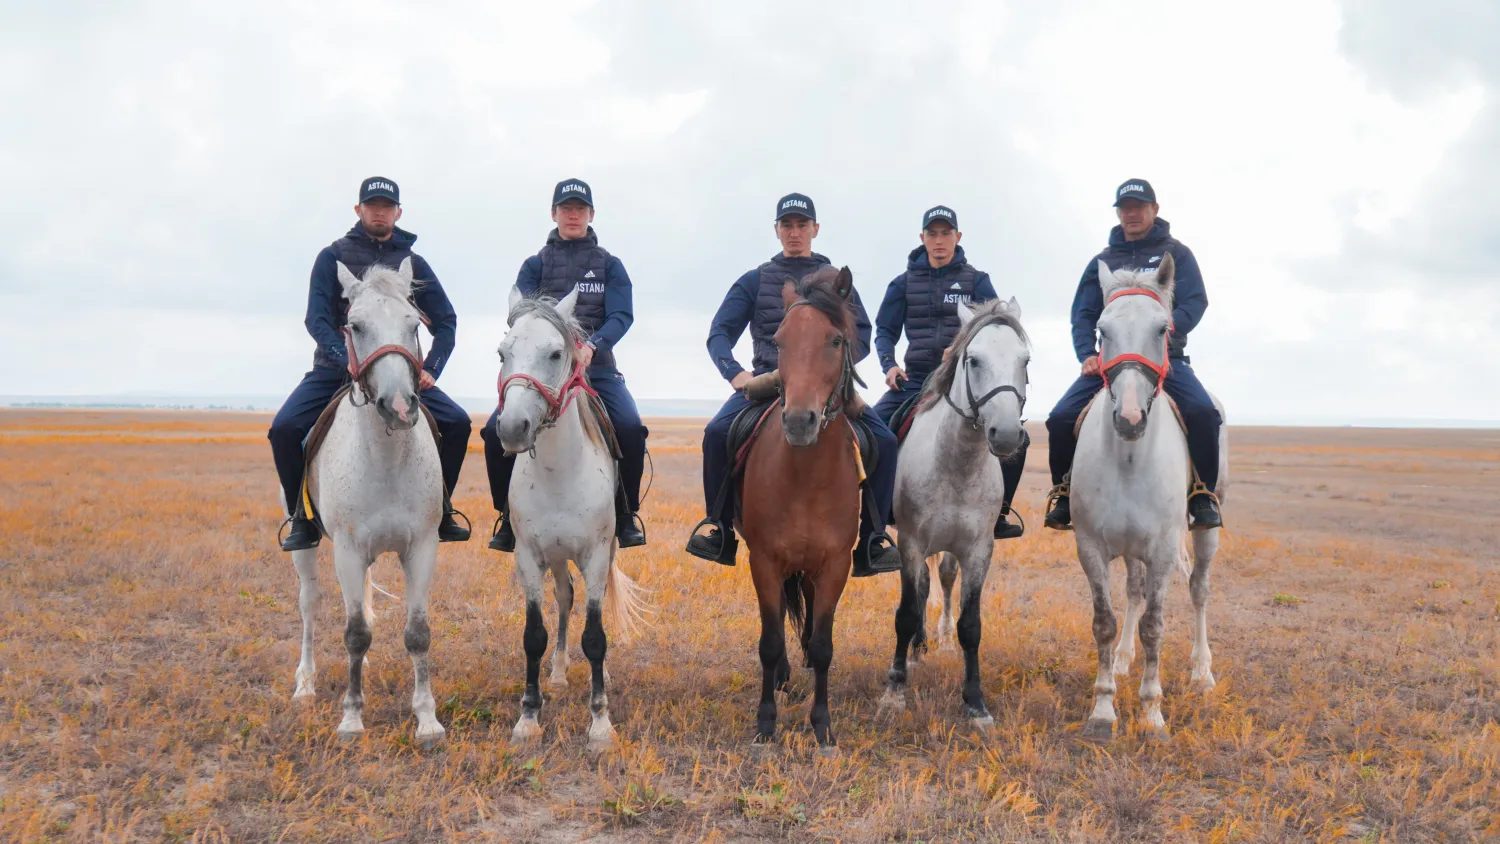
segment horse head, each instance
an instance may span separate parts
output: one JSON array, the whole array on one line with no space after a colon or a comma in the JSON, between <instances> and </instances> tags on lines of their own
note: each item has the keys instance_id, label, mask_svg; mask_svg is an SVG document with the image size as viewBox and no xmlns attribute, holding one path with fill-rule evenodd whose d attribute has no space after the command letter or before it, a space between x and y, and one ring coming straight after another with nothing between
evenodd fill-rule
<instances>
[{"instance_id":1,"label":"horse head","mask_svg":"<svg viewBox=\"0 0 1500 844\"><path fill-rule=\"evenodd\" d=\"M783 289L783 301L786 311L774 339L777 348L783 400L782 424L788 443L796 448L815 445L820 431L854 399L854 385L858 379L853 370L853 356L850 344L854 325L849 303L853 294L852 273L845 267L837 271L827 268L818 270L796 283L788 282Z\"/></svg>"},{"instance_id":2,"label":"horse head","mask_svg":"<svg viewBox=\"0 0 1500 844\"><path fill-rule=\"evenodd\" d=\"M581 336L573 315L578 296L577 288L559 301L527 297L513 286L509 300L509 328L498 349L501 362L499 398L500 412L496 421L496 433L507 453L518 453L532 450L539 431L558 419L567 385L577 368Z\"/></svg>"},{"instance_id":3,"label":"horse head","mask_svg":"<svg viewBox=\"0 0 1500 844\"><path fill-rule=\"evenodd\" d=\"M1169 367L1168 342L1171 333L1175 267L1171 254L1166 254L1156 270L1129 270L1111 271L1101 259L1098 265L1099 279L1105 304L1098 322L1100 342L1100 372L1110 396L1114 429L1126 441L1137 441L1145 432L1154 398L1159 395Z\"/></svg>"},{"instance_id":4,"label":"horse head","mask_svg":"<svg viewBox=\"0 0 1500 844\"><path fill-rule=\"evenodd\" d=\"M410 301L414 284L411 259L407 257L396 270L375 264L359 279L340 261L337 265L337 275L349 305L344 333L349 361L348 371L367 401L373 399L378 413L389 429L408 430L415 426L421 417L418 395L422 355L418 333L422 315Z\"/></svg>"},{"instance_id":5,"label":"horse head","mask_svg":"<svg viewBox=\"0 0 1500 844\"><path fill-rule=\"evenodd\" d=\"M946 387L948 399L973 428L984 432L990 453L1003 459L1012 455L1021 447L1025 435L1021 415L1024 407L1030 357L1029 341L1020 323L1020 306L1012 297L1008 302L993 301L970 308L961 303L957 306L960 328L948 361L950 365Z\"/></svg>"}]
</instances>

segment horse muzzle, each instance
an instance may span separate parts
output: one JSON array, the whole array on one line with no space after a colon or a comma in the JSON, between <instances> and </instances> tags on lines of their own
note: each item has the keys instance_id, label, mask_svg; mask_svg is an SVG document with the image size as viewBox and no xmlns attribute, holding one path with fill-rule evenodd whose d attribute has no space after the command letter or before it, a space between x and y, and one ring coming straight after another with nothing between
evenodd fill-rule
<instances>
[{"instance_id":1,"label":"horse muzzle","mask_svg":"<svg viewBox=\"0 0 1500 844\"><path fill-rule=\"evenodd\" d=\"M538 422L521 413L512 415L502 412L495 424L495 431L505 451L510 454L517 454L529 451L535 447L536 438L541 426Z\"/></svg>"},{"instance_id":2,"label":"horse muzzle","mask_svg":"<svg viewBox=\"0 0 1500 844\"><path fill-rule=\"evenodd\" d=\"M1138 441L1145 433L1149 417L1149 407L1145 408L1135 408L1133 412L1122 412L1116 408L1113 414L1113 423L1117 434L1124 440L1128 442Z\"/></svg>"},{"instance_id":3,"label":"horse muzzle","mask_svg":"<svg viewBox=\"0 0 1500 844\"><path fill-rule=\"evenodd\" d=\"M376 409L388 429L402 431L409 430L416 426L422 414L417 397L413 394L402 391L393 395L381 396L376 399Z\"/></svg>"},{"instance_id":4,"label":"horse muzzle","mask_svg":"<svg viewBox=\"0 0 1500 844\"><path fill-rule=\"evenodd\" d=\"M788 444L794 447L809 447L815 445L822 427L821 415L814 410L793 410L789 409L782 412L782 422L785 436Z\"/></svg>"},{"instance_id":5,"label":"horse muzzle","mask_svg":"<svg viewBox=\"0 0 1500 844\"><path fill-rule=\"evenodd\" d=\"M1024 431L1019 426L1013 429L1007 429L996 426L989 426L986 431L987 446L992 455L1002 459L1008 458L1017 452L1024 441Z\"/></svg>"}]
</instances>

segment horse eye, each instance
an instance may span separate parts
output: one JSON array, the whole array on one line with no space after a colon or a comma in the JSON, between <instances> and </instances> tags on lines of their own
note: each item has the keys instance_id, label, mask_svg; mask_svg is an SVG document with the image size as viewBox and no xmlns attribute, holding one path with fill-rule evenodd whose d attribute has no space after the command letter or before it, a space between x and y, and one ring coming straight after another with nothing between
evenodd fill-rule
<instances>
[{"instance_id":1,"label":"horse eye","mask_svg":"<svg viewBox=\"0 0 1500 844\"><path fill-rule=\"evenodd\" d=\"M559 350L551 353L549 357L553 361L560 361L562 358L562 352Z\"/></svg>"},{"instance_id":2,"label":"horse eye","mask_svg":"<svg viewBox=\"0 0 1500 844\"><path fill-rule=\"evenodd\" d=\"M354 334L363 334L364 330L363 326L358 323L351 323L350 327Z\"/></svg>"},{"instance_id":3,"label":"horse eye","mask_svg":"<svg viewBox=\"0 0 1500 844\"><path fill-rule=\"evenodd\" d=\"M980 360L973 358L969 358L968 365L972 368L980 368Z\"/></svg>"},{"instance_id":4,"label":"horse eye","mask_svg":"<svg viewBox=\"0 0 1500 844\"><path fill-rule=\"evenodd\" d=\"M1159 329L1158 336L1165 336L1167 332L1167 328L1168 327L1164 326Z\"/></svg>"},{"instance_id":5,"label":"horse eye","mask_svg":"<svg viewBox=\"0 0 1500 844\"><path fill-rule=\"evenodd\" d=\"M841 346L843 341L842 337L838 336L835 336L832 341L833 347L837 348Z\"/></svg>"}]
</instances>

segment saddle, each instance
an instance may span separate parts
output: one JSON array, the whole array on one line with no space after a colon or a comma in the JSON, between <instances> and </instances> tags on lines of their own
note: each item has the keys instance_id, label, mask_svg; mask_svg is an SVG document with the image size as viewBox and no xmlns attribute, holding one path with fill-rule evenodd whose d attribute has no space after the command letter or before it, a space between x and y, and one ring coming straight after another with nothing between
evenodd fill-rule
<instances>
[{"instance_id":1,"label":"saddle","mask_svg":"<svg viewBox=\"0 0 1500 844\"><path fill-rule=\"evenodd\" d=\"M892 416L890 423L891 430L895 433L899 444L903 442L910 429L917 410L920 409L922 395L920 393L909 398L901 404Z\"/></svg>"}]
</instances>

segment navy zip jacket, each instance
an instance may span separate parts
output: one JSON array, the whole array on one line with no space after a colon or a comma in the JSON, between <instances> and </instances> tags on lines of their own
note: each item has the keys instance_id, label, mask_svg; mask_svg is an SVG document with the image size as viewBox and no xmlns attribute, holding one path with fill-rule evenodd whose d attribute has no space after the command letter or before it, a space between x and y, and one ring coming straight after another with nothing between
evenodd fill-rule
<instances>
[{"instance_id":1,"label":"navy zip jacket","mask_svg":"<svg viewBox=\"0 0 1500 844\"><path fill-rule=\"evenodd\" d=\"M734 358L734 347L756 316L756 307L761 285L761 268L757 267L742 275L729 290L714 317L707 341L707 347L714 364L726 381L731 381L745 368ZM858 293L855 289L852 293L856 336L853 360L858 362L870 354L871 324ZM770 262L797 279L832 263L824 256L816 253L810 257L789 258L777 253ZM753 374L759 375L773 370L774 366L758 361ZM775 327L763 316L761 330L774 334ZM777 306L781 314L773 318L777 325L784 314L777 292Z\"/></svg>"},{"instance_id":2,"label":"navy zip jacket","mask_svg":"<svg viewBox=\"0 0 1500 844\"><path fill-rule=\"evenodd\" d=\"M623 338L633 324L633 292L632 283L619 257L610 256L605 274L604 303L604 319L588 339L595 346L597 360L611 359L608 354ZM533 255L523 262L517 277L517 286L524 295L536 294L541 285L544 266L541 255ZM582 241L563 241L554 228L547 240L548 245L576 243L581 246L598 244L591 226L587 235Z\"/></svg>"},{"instance_id":3,"label":"navy zip jacket","mask_svg":"<svg viewBox=\"0 0 1500 844\"><path fill-rule=\"evenodd\" d=\"M947 280L966 274L967 260L962 246L957 246L953 258L941 268L931 270L926 248L919 245L909 253L908 270L890 281L876 319L875 346L883 375L896 365L895 347L904 329L908 329L908 273L930 274L936 288L947 290ZM940 298L928 307L942 307L942 314L928 314L929 318L941 319L946 325L933 327L922 335L937 344L938 348L918 350L935 359L940 359L942 351L956 334L958 328L957 303ZM975 270L971 294L963 297L966 302L979 303L998 298L988 273ZM912 351L909 347L907 357L907 375L913 379L929 373L915 371ZM917 344L912 331L908 330L909 344Z\"/></svg>"},{"instance_id":4,"label":"navy zip jacket","mask_svg":"<svg viewBox=\"0 0 1500 844\"><path fill-rule=\"evenodd\" d=\"M429 330L432 336L432 348L426 351L424 367L435 379L440 375L455 346L457 318L454 309L441 284L425 259L411 251L418 236L397 227L387 241L378 241L365 234L361 224L356 224L345 236L322 250L317 257L311 275L305 325L316 344L314 368L346 369L348 364L345 341L340 328L346 324L349 305L337 276L337 262L343 262L356 277L361 277L371 265L377 263L395 270L407 256L412 259L414 304L430 321Z\"/></svg>"},{"instance_id":5,"label":"navy zip jacket","mask_svg":"<svg viewBox=\"0 0 1500 844\"><path fill-rule=\"evenodd\" d=\"M1155 269L1164 254L1171 254L1175 263L1174 326L1169 342L1169 358L1183 358L1188 335L1202 319L1209 303L1198 264L1191 250L1171 236L1169 222L1158 217L1152 229L1141 241L1127 241L1120 225L1112 229L1107 247L1088 264L1081 279L1072 305L1071 320L1075 351L1080 362L1097 355L1097 324L1105 303L1099 282L1097 262L1102 259L1110 269Z\"/></svg>"}]
</instances>

